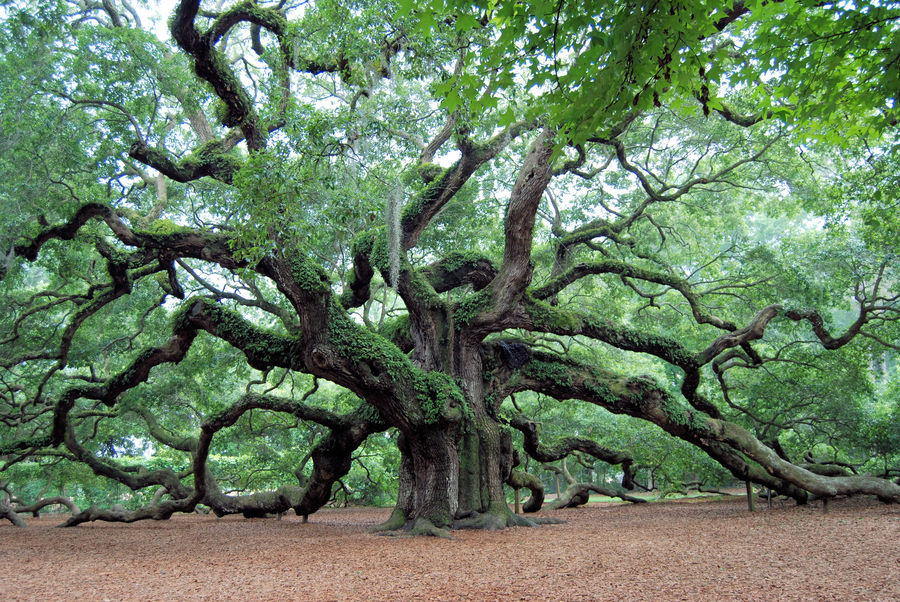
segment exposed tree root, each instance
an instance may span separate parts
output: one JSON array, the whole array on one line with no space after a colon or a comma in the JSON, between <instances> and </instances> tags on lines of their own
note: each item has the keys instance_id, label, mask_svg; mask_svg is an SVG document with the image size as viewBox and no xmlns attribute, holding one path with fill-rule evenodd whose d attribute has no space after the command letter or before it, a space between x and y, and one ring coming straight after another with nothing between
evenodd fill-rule
<instances>
[{"instance_id":1,"label":"exposed tree root","mask_svg":"<svg viewBox=\"0 0 900 602\"><path fill-rule=\"evenodd\" d=\"M469 516L457 519L452 524L452 528L457 529L473 529L500 530L509 527L534 527L539 526L537 522L529 518L524 517L511 512L506 504L495 504L490 507L488 511L483 513L475 513Z\"/></svg>"},{"instance_id":2,"label":"exposed tree root","mask_svg":"<svg viewBox=\"0 0 900 602\"><path fill-rule=\"evenodd\" d=\"M565 524L568 522L565 520L553 517L532 517L528 520L530 520L538 525L546 525Z\"/></svg>"},{"instance_id":3,"label":"exposed tree root","mask_svg":"<svg viewBox=\"0 0 900 602\"><path fill-rule=\"evenodd\" d=\"M395 507L390 517L384 522L367 529L367 533L389 535L394 534L398 534L397 532L402 529L406 521L402 511L398 508Z\"/></svg>"},{"instance_id":4,"label":"exposed tree root","mask_svg":"<svg viewBox=\"0 0 900 602\"><path fill-rule=\"evenodd\" d=\"M438 537L446 539L454 539L449 529L436 526L433 522L425 518L421 517L413 521L408 521L403 518L402 512L395 509L390 518L385 522L370 528L367 532L381 536L393 537L414 536L429 536Z\"/></svg>"},{"instance_id":5,"label":"exposed tree root","mask_svg":"<svg viewBox=\"0 0 900 602\"><path fill-rule=\"evenodd\" d=\"M454 539L448 529L442 528L435 525L429 520L419 517L412 525L412 526L408 534L413 536L420 535L425 535L449 539Z\"/></svg>"}]
</instances>

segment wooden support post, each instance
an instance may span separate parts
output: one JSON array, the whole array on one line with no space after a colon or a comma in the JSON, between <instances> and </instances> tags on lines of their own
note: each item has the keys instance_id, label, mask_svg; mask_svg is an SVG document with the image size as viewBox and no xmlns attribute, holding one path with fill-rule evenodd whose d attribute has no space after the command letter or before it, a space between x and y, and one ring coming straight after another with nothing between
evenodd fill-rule
<instances>
[{"instance_id":1,"label":"wooden support post","mask_svg":"<svg viewBox=\"0 0 900 602\"><path fill-rule=\"evenodd\" d=\"M745 481L746 487L746 491L748 503L748 507L750 512L755 512L755 504L753 488L751 482L748 480Z\"/></svg>"}]
</instances>

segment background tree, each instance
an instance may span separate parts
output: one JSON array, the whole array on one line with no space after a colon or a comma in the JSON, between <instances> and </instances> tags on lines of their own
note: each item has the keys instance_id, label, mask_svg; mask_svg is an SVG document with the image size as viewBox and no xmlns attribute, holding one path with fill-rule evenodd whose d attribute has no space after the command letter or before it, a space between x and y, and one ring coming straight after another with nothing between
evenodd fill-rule
<instances>
[{"instance_id":1,"label":"background tree","mask_svg":"<svg viewBox=\"0 0 900 602\"><path fill-rule=\"evenodd\" d=\"M886 201L867 198L869 168L889 182L895 150L896 7L658 3L654 6L538 4L396 6L390 2L226 3L214 8L182 0L168 19L170 41L130 2L5 4L2 72L4 249L0 415L4 474L30 465L76 464L139 493L137 508L88 508L66 521L160 519L204 504L218 514L317 511L355 466L377 482L365 459L398 451L396 511L382 528L445 535L448 528L533 524L508 510L503 484L521 487L511 431L522 432L522 452L547 463L577 452L629 471L635 459L580 433L551 440L512 401L519 392L573 400L648 421L703 451L735 476L795 497L870 493L886 501L900 501L900 486L886 478L823 471L818 452L853 453L861 469L882 446L844 448L842 425L884 412L873 365L887 365L897 348L896 250L864 216ZM607 418L607 442L625 428ZM830 130L839 95L841 131ZM842 228L822 228L840 210ZM856 196L835 202L844 187Z\"/></svg>"}]
</instances>

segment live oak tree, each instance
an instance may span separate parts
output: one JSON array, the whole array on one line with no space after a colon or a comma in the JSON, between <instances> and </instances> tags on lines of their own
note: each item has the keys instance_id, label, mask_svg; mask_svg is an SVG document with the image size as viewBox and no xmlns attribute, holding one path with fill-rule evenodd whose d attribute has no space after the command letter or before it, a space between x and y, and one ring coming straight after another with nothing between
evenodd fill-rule
<instances>
[{"instance_id":1,"label":"live oak tree","mask_svg":"<svg viewBox=\"0 0 900 602\"><path fill-rule=\"evenodd\" d=\"M4 4L2 80L3 325L0 405L4 472L29 461L74 463L134 490L154 491L139 510L76 508L68 521L160 519L204 505L218 514L312 513L326 503L368 439L388 436L400 452L396 509L382 529L445 535L448 528L533 525L507 508L503 484L531 488L540 507L541 481L517 468L525 456L550 463L576 452L621 467L629 486L632 457L582 436L542 439L542 425L513 402L517 393L575 400L648 421L703 451L735 476L799 499L865 493L900 502L900 486L886 478L830 471L783 452L780 434L801 431L813 419L785 418L846 390L844 377L897 351L896 241L876 236L865 211L897 203L866 197L866 186L896 181L897 7L891 4L657 2L652 4L511 2L408 5L371 1L176 3L164 38L146 6L117 0L79 1ZM314 425L292 483L243 495L223 488L215 451L232 427L278 448L300 445L299 425ZM115 450L146 444L172 462L119 463ZM842 217L847 230L823 230L815 213ZM835 204L844 184L859 194ZM832 251L800 266L824 244Z\"/></svg>"}]
</instances>

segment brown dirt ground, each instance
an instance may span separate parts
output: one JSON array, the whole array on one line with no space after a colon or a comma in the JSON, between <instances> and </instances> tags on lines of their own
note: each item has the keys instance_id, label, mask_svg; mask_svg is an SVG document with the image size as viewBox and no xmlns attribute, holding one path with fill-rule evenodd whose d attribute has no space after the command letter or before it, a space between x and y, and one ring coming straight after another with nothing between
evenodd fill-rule
<instances>
[{"instance_id":1,"label":"brown dirt ground","mask_svg":"<svg viewBox=\"0 0 900 602\"><path fill-rule=\"evenodd\" d=\"M382 537L365 534L366 528L387 518L390 510L361 508L323 510L311 516L308 525L291 515L282 520L192 515L130 525L92 522L72 529L55 529L60 517L30 518L27 530L0 523L0 600L657 600L900 600L900 508L865 499L834 501L827 515L819 505L763 507L751 515L743 498L714 501L657 503L641 505L596 504L575 510L545 511L541 515L565 518L567 524L489 532L456 531L456 542L432 538Z\"/></svg>"}]
</instances>

